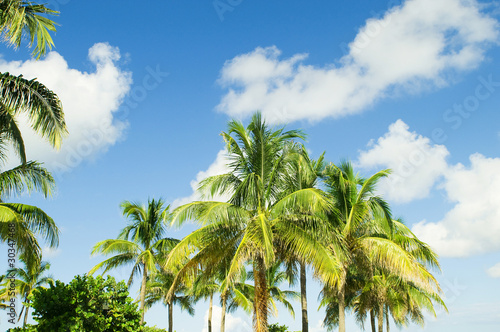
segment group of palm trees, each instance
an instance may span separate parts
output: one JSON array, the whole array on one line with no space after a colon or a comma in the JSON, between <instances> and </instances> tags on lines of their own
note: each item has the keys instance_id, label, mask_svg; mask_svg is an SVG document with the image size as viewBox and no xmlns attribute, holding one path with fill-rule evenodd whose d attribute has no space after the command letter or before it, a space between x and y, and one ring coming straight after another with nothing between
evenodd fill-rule
<instances>
[{"instance_id":1,"label":"group of palm trees","mask_svg":"<svg viewBox=\"0 0 500 332\"><path fill-rule=\"evenodd\" d=\"M102 268L103 273L119 266L131 264L130 285L136 275L142 275L139 299L144 321L144 311L156 302L163 302L169 309L169 331L173 331L172 305L179 304L191 313L194 300L207 299L210 303L208 329L212 331L211 317L214 295L219 293L222 307L221 331L224 331L225 313L237 307L252 312L255 332L268 331L268 314L276 312L276 300L293 310L290 300L301 298L302 331L308 331L306 289L306 270L322 284L321 304L326 310L325 325L330 328L338 326L340 332L345 332L345 311L350 310L361 324L369 317L372 331L383 331L384 321L388 331L390 317L400 326L412 321L423 324L423 310L433 312L435 305L445 306L440 297L440 286L429 270L439 268L436 254L415 236L403 222L392 217L388 204L376 192L376 182L390 174L386 169L366 178L356 173L350 163L328 164L321 155L316 161L311 159L301 141L305 137L301 131L269 127L257 112L246 127L240 121L231 121L222 136L226 143L229 172L208 178L201 182L199 190L204 200L183 205L173 211L161 200L150 200L146 206L126 201L121 206L129 222L116 239L105 240L94 245L93 254L112 255L93 268L91 274ZM16 289L23 298L24 322L28 316L29 294L51 280L43 274L50 266L42 261L40 237L53 247L58 245L59 231L53 220L38 207L5 201L24 192L39 192L49 197L56 186L53 177L40 163L28 160L18 121L20 113L26 115L33 129L57 149L67 133L61 103L57 96L38 81L1 72L0 77L0 166L5 166L9 146L18 155L20 166L0 171L0 241L14 243L25 269L12 267L3 278L2 284L7 288L7 276L16 275ZM34 48L33 54L37 59L53 46L50 32L55 30L55 24L44 15L56 13L31 1L0 1L0 33L6 42L18 47L25 36ZM189 221L198 223L200 227L181 240L165 237L167 226L179 226ZM300 284L300 294L278 288L283 281ZM209 201L214 197L228 197L226 201ZM9 297L0 290L0 296L4 301Z\"/></svg>"},{"instance_id":2,"label":"group of palm trees","mask_svg":"<svg viewBox=\"0 0 500 332\"><path fill-rule=\"evenodd\" d=\"M404 326L411 321L423 324L423 310L434 312L434 305L445 306L440 297L440 286L429 270L440 269L436 254L424 243L418 239L402 221L393 219L388 203L376 193L377 182L391 173L386 169L366 178L356 173L349 161L338 164L326 163L323 155L313 161L302 143L305 135L300 131L269 127L257 112L246 127L239 121L229 121L227 132L222 133L227 149L227 173L206 178L200 183L199 191L204 199L180 206L171 212L162 200L151 199L146 206L126 201L121 206L129 222L116 239L109 239L95 244L92 253L112 256L93 267L91 274L102 268L103 273L119 266L132 265L129 285L136 275L142 274L140 293L140 310L144 310L157 301L163 302L169 309L169 331L172 331L172 305L177 302L190 312L192 300L210 299L208 327L210 332L213 295L219 292L222 306L221 331L224 331L225 311L238 306L253 313L254 330L258 332L268 331L268 315L275 312L275 300L294 311L288 299L301 299L302 331L308 331L306 291L306 272L308 266L316 279L322 284L321 303L326 309L325 325L330 328L338 327L340 332L345 332L345 310L352 311L361 325L369 315L372 330L382 332L385 324L388 331L391 316L397 325ZM180 226L189 220L201 226L181 240L165 237L166 226ZM292 283L300 281L300 294L279 289L281 281ZM211 197L227 197L226 201L211 201Z\"/></svg>"}]
</instances>

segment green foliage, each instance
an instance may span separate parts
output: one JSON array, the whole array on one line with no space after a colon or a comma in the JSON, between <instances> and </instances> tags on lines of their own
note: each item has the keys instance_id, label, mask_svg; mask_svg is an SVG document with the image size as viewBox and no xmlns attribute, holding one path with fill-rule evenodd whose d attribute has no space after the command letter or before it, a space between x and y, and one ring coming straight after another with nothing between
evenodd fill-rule
<instances>
[{"instance_id":1,"label":"green foliage","mask_svg":"<svg viewBox=\"0 0 500 332\"><path fill-rule=\"evenodd\" d=\"M142 332L167 332L167 330L166 329L158 328L155 326L151 327L147 326L144 326L142 330Z\"/></svg>"},{"instance_id":2,"label":"green foliage","mask_svg":"<svg viewBox=\"0 0 500 332\"><path fill-rule=\"evenodd\" d=\"M268 326L268 331L271 332L286 332L288 331L288 327L285 325L280 325L277 323L269 325Z\"/></svg>"},{"instance_id":3,"label":"green foliage","mask_svg":"<svg viewBox=\"0 0 500 332\"><path fill-rule=\"evenodd\" d=\"M27 325L27 326L23 328L24 327L18 327L6 330L8 331L6 332L37 332L37 330L36 326L32 325Z\"/></svg>"},{"instance_id":4,"label":"green foliage","mask_svg":"<svg viewBox=\"0 0 500 332\"><path fill-rule=\"evenodd\" d=\"M41 4L37 4L31 1L13 0L7 1L0 1L0 34L7 43L16 47L20 46L22 40L28 40L29 47L35 46L32 55L37 59L48 52L54 44L52 39L50 33L56 31L55 23L45 16L51 15L53 16L58 15L58 12L50 9Z\"/></svg>"},{"instance_id":5,"label":"green foliage","mask_svg":"<svg viewBox=\"0 0 500 332\"><path fill-rule=\"evenodd\" d=\"M65 331L127 331L134 332L140 330L140 315L136 305L128 295L128 291L124 281L116 283L115 279L109 276L105 279L100 276L94 278L90 276L77 276L68 284L58 281L49 288L38 290L31 297L34 310L33 316L38 323L36 330L40 332Z\"/></svg>"}]
</instances>

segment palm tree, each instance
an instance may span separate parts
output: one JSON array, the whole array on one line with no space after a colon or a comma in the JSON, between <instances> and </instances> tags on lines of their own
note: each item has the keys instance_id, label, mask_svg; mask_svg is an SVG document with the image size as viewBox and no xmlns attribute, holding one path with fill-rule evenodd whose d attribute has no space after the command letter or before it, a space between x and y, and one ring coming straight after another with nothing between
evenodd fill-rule
<instances>
[{"instance_id":1,"label":"palm tree","mask_svg":"<svg viewBox=\"0 0 500 332\"><path fill-rule=\"evenodd\" d=\"M238 121L230 121L228 126L229 130L222 133L230 160L228 164L230 173L210 177L201 182L200 191L210 197L221 194L230 196L229 202L199 201L184 205L174 211L173 224L180 224L187 220L196 220L203 226L182 240L178 246L173 249L167 261L167 266L177 266L179 259L188 256L192 257L190 262L179 268L179 278L186 274L195 275L200 265L211 266L205 262L217 262L223 259L229 259L230 263L226 277L228 289L234 284L241 273L239 268L248 262L253 266L255 294L254 303L254 330L260 332L267 331L267 318L269 310L269 294L266 272L276 261L276 248L286 248L294 251L301 260L312 265L327 279L333 280L337 267L332 259L329 251L312 238L307 228L315 228L314 219L310 211L327 211L329 204L322 192L318 189L310 188L299 190L284 196L283 192L287 190L286 175L290 169L291 159L290 142L304 137L303 133L296 130L286 131L282 128L274 129L268 127L258 112L246 128ZM293 218L302 220L309 219L309 223L289 222ZM302 211L309 211L305 216Z\"/></svg>"},{"instance_id":2,"label":"palm tree","mask_svg":"<svg viewBox=\"0 0 500 332\"><path fill-rule=\"evenodd\" d=\"M163 237L166 231L166 222L170 215L169 209L169 205L165 206L165 202L161 199L150 199L147 206L137 203L125 201L120 204L123 211L123 215L129 219L129 223L126 227L122 229L117 239L110 239L99 242L93 247L92 255L99 254L106 254L104 255L116 254L93 267L88 273L91 275L103 267L103 274L112 269L118 267L125 265L133 264L132 271L128 281L128 287L132 284L134 277L142 272L142 282L140 292L140 309L142 313L141 323L144 322L144 314L146 291L146 284L149 273L155 273L160 263L158 253L169 250L177 244L178 240Z\"/></svg>"},{"instance_id":3,"label":"palm tree","mask_svg":"<svg viewBox=\"0 0 500 332\"><path fill-rule=\"evenodd\" d=\"M308 188L315 188L319 185L320 177L325 168L324 153L316 160L311 160L305 146L301 144L297 144L294 148L296 149L295 159L291 166L291 170L288 175L288 191L291 192ZM301 308L302 332L308 332L307 294L306 263L293 257L293 252L289 252L286 250L282 250L288 254L292 254L290 257L285 257L284 260L290 263L287 269L289 272L289 277L295 279L295 267L298 263L299 271L299 276L301 296ZM316 234L310 234L313 236Z\"/></svg>"},{"instance_id":4,"label":"palm tree","mask_svg":"<svg viewBox=\"0 0 500 332\"><path fill-rule=\"evenodd\" d=\"M193 298L192 296L186 295L188 289L185 285L179 284L177 285L177 289L173 296L169 297L167 295L174 281L174 275L171 273L167 273L162 271L155 274L153 278L147 281L146 286L146 299L145 308L148 309L154 304L161 301L168 309L168 331L173 332L173 306L177 304L184 310L186 310L190 315L194 315Z\"/></svg>"},{"instance_id":5,"label":"palm tree","mask_svg":"<svg viewBox=\"0 0 500 332\"><path fill-rule=\"evenodd\" d=\"M15 278L15 285L16 293L20 295L23 299L23 307L19 315L19 320L20 320L24 310L24 316L23 327L25 327L27 323L29 307L29 297L35 289L43 288L54 281L51 276L44 276L44 274L50 267L50 263L42 261L38 265L34 266L25 265L25 269L17 268L9 269L6 275ZM0 297L4 294L8 294L8 284L10 281L8 280L3 284L4 288L0 293Z\"/></svg>"},{"instance_id":6,"label":"palm tree","mask_svg":"<svg viewBox=\"0 0 500 332\"><path fill-rule=\"evenodd\" d=\"M440 289L437 281L413 255L388 237L383 230L388 230L392 234L394 225L388 204L380 197L374 194L378 180L388 175L388 170L380 171L366 179L354 173L352 166L349 162L342 162L339 167L332 164L326 170L325 182L336 211L331 220L337 230L332 236L337 237L335 243L340 243L333 252L337 261L341 268L341 274L334 291L338 294L339 321L339 332L345 332L345 318L347 281L350 272L355 267L364 269L373 275L372 267L375 266L389 274L393 274L430 292L435 292Z\"/></svg>"},{"instance_id":7,"label":"palm tree","mask_svg":"<svg viewBox=\"0 0 500 332\"><path fill-rule=\"evenodd\" d=\"M17 249L23 256L26 263L29 267L33 263L35 267L39 264L41 257L41 249L36 236L40 236L48 243L49 247L57 247L59 240L59 231L53 220L42 210L34 206L17 203L11 203L5 202L5 199L13 195L18 195L24 192L30 193L35 191L39 191L46 197L51 195L55 186L55 182L50 173L37 162L30 162L0 173L0 237L1 241L6 242L16 243Z\"/></svg>"},{"instance_id":8,"label":"palm tree","mask_svg":"<svg viewBox=\"0 0 500 332\"><path fill-rule=\"evenodd\" d=\"M31 126L41 137L46 139L54 148L59 148L63 138L67 133L61 102L53 92L35 80L27 80L20 76L14 76L7 73L0 73L0 165L4 165L6 160L6 145L11 143L21 162L21 166L0 173L0 237L1 241L15 240L28 265L39 263L41 251L35 235L42 235L53 247L58 245L58 230L52 219L37 207L14 203L4 203L7 196L24 192L40 191L48 197L54 188L54 179L38 162L27 162L24 142L17 122L20 114L26 115ZM54 45L49 31L55 31L54 22L40 14L56 15L56 12L30 1L0 1L0 33L9 44L19 47L24 36L28 36L30 47L36 44L33 54L37 59ZM13 226L14 232L9 232L9 225Z\"/></svg>"},{"instance_id":9,"label":"palm tree","mask_svg":"<svg viewBox=\"0 0 500 332\"><path fill-rule=\"evenodd\" d=\"M35 46L33 52L33 56L37 59L48 52L54 44L51 37L50 32L56 32L55 23L44 15L51 15L56 16L58 12L47 8L43 5L37 4L31 1L18 0L0 1L0 33L8 44L19 47L24 37L28 37L29 47Z\"/></svg>"}]
</instances>

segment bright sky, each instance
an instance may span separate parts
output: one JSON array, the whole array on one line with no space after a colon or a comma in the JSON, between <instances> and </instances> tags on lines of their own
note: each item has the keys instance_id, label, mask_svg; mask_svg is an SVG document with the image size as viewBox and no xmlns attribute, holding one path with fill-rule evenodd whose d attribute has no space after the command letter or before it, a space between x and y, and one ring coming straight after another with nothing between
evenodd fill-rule
<instances>
[{"instance_id":1,"label":"bright sky","mask_svg":"<svg viewBox=\"0 0 500 332\"><path fill-rule=\"evenodd\" d=\"M116 237L125 224L118 205L123 200L141 201L161 197L176 205L196 199L193 189L202 178L224 170L223 143L219 135L231 117L247 121L252 113L259 109L272 124L287 123L289 128L303 128L308 135L307 146L314 158L326 150L329 161L352 160L363 175L391 167L394 175L379 188L389 201L396 216L402 216L417 234L439 252L444 273L438 275L450 313L439 312L437 318L428 317L425 332L497 331L500 324L500 131L499 124L500 92L498 3L471 0L349 1L268 1L260 0L170 1L88 1L50 0L48 6L61 12L55 37L56 49L40 61L30 60L30 51L24 47L17 51L1 46L0 70L38 79L61 96L70 133L60 152L53 152L47 145L26 133L28 158L44 161L57 177L58 191L54 198L44 201L38 194L11 200L40 206L55 219L62 231L59 249L46 252L45 259L52 263L51 274L65 282L90 270L102 258L89 256L92 246L100 240ZM198 303L195 318L175 310L174 327L179 332L204 331L208 303ZM308 292L311 332L327 331L320 326L325 312L317 309L319 286L311 281ZM228 316L226 332L250 332L251 318L239 311ZM167 327L166 308L159 305L146 314L147 324ZM277 320L295 330L300 330L299 303L295 304L297 320L282 309ZM179 239L193 230L193 225L171 232ZM120 279L128 278L128 268L112 273ZM5 314L1 314L0 329L9 328ZM348 331L359 330L350 318ZM131 295L135 298L139 281L135 282ZM422 331L414 324L406 331Z\"/></svg>"}]
</instances>

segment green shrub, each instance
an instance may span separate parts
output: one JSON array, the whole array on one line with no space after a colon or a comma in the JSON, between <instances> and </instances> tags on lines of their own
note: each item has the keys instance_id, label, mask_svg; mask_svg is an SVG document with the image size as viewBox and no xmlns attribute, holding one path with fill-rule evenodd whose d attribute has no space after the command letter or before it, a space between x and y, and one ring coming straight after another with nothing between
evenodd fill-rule
<instances>
[{"instance_id":1,"label":"green shrub","mask_svg":"<svg viewBox=\"0 0 500 332\"><path fill-rule=\"evenodd\" d=\"M35 291L31 298L34 311L33 316L38 323L35 330L19 330L17 331L42 332L64 331L71 332L91 331L108 332L136 332L141 330L140 315L137 306L128 295L127 287L123 281L116 283L114 278L108 276L106 280L100 276L94 278L90 276L76 276L68 285L58 280L48 288Z\"/></svg>"}]
</instances>

